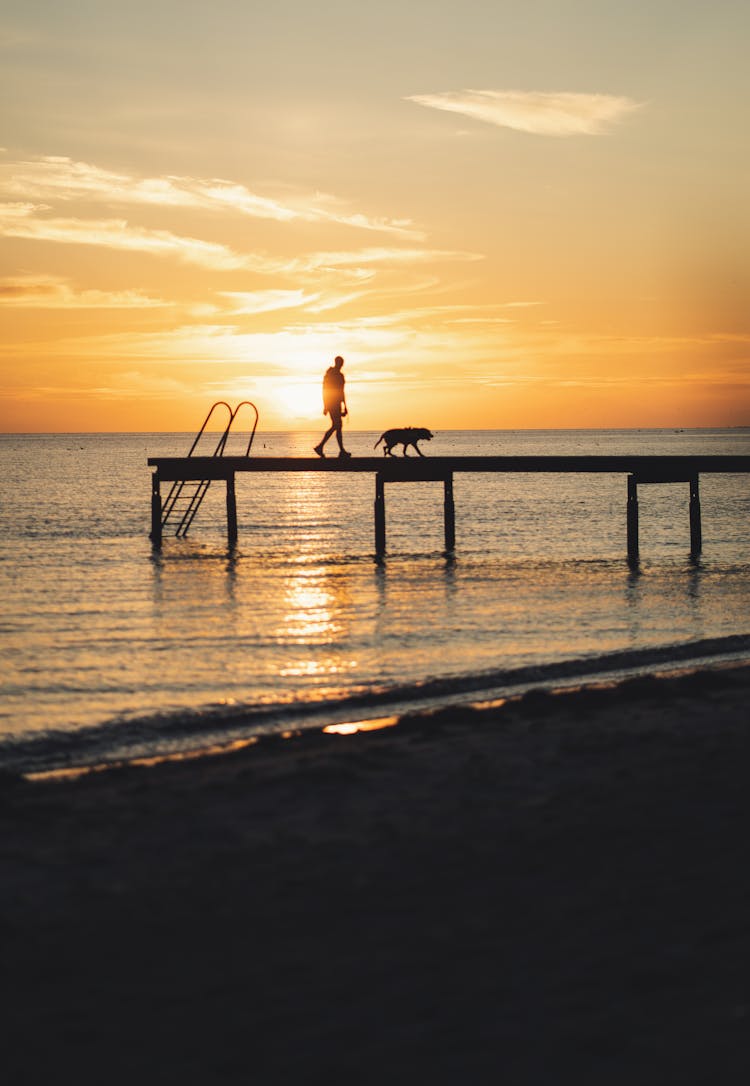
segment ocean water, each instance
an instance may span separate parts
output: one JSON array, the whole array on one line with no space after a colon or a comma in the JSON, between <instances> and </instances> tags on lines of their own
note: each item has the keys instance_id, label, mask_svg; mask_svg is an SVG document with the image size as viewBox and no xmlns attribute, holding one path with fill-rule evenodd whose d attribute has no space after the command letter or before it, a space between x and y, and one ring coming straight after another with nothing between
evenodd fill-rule
<instances>
[{"instance_id":1,"label":"ocean water","mask_svg":"<svg viewBox=\"0 0 750 1086\"><path fill-rule=\"evenodd\" d=\"M383 714L442 701L477 699L512 690L677 662L747 654L750 643L750 475L702 476L703 553L690 558L687 484L640 487L640 563L635 569L626 562L624 475L455 475L456 553L444 556L441 483L387 485L388 555L383 563L374 561L373 476L322 474L238 475L239 544L227 550L223 485L214 483L186 540L166 535L160 554L149 544L150 478L147 456L185 456L193 438L185 434L1 435L2 499L0 506L0 767L31 770L174 752L280 730ZM750 453L750 429L721 431L488 431L439 433L423 451L441 455ZM319 435L258 432L252 455L306 456ZM355 455L371 455L376 434L352 432L347 442ZM240 435L227 453L245 451Z\"/></svg>"}]
</instances>

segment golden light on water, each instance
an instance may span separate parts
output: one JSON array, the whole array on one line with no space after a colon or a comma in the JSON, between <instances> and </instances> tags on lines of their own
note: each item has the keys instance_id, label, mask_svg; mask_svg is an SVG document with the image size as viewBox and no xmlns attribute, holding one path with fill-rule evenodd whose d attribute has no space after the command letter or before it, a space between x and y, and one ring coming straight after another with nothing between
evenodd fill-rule
<instances>
[{"instance_id":1,"label":"golden light on water","mask_svg":"<svg viewBox=\"0 0 750 1086\"><path fill-rule=\"evenodd\" d=\"M107 763L100 763L78 767L33 772L25 774L26 779L32 781L76 779L82 777L130 767L141 768L152 768L162 764L184 762L199 760L205 757L213 757L235 753L256 745L259 741L257 737L249 737L215 744L205 747Z\"/></svg>"},{"instance_id":2,"label":"golden light on water","mask_svg":"<svg viewBox=\"0 0 750 1086\"><path fill-rule=\"evenodd\" d=\"M289 608L285 621L287 636L293 640L306 641L317 636L326 639L334 632L331 612L328 608L329 598L324 590L314 587L304 587L296 586L289 592Z\"/></svg>"},{"instance_id":3,"label":"golden light on water","mask_svg":"<svg viewBox=\"0 0 750 1086\"><path fill-rule=\"evenodd\" d=\"M330 585L326 581L322 572L305 570L296 572L286 584L286 606L284 616L284 625L280 633L287 642L305 644L317 640L327 643L337 638L341 632L341 621L336 616L335 597Z\"/></svg>"},{"instance_id":4,"label":"golden light on water","mask_svg":"<svg viewBox=\"0 0 750 1086\"><path fill-rule=\"evenodd\" d=\"M285 678L331 678L357 670L360 662L346 650L348 624L352 614L352 604L343 577L332 575L329 567L303 564L293 569L284 586L285 602L282 620L275 634L280 643L299 648L299 655L281 668L279 674ZM291 483L287 500L309 502L308 484L300 482L298 491ZM316 535L312 531L307 537L301 532L300 547L316 546ZM326 650L321 652L320 646L326 646Z\"/></svg>"},{"instance_id":5,"label":"golden light on water","mask_svg":"<svg viewBox=\"0 0 750 1086\"><path fill-rule=\"evenodd\" d=\"M291 677L304 678L329 677L345 674L351 671L356 671L358 664L357 659L352 659L343 661L329 657L316 658L308 658L296 664L282 668L279 672L280 676L287 678Z\"/></svg>"},{"instance_id":6,"label":"golden light on water","mask_svg":"<svg viewBox=\"0 0 750 1086\"><path fill-rule=\"evenodd\" d=\"M325 734L336 735L352 735L361 732L369 732L388 728L397 725L399 720L399 716L390 716L381 718L328 725L322 729Z\"/></svg>"}]
</instances>

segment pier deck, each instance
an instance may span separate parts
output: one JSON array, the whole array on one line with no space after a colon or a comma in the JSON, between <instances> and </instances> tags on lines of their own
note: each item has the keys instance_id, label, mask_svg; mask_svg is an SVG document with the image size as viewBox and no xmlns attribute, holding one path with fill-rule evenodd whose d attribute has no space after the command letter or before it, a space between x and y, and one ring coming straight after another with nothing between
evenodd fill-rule
<instances>
[{"instance_id":1,"label":"pier deck","mask_svg":"<svg viewBox=\"0 0 750 1086\"><path fill-rule=\"evenodd\" d=\"M161 481L177 483L225 481L227 489L227 529L230 547L237 542L237 520L235 490L235 473L332 473L336 474L369 473L375 476L375 550L378 557L385 555L385 483L442 481L444 485L444 512L445 550L450 553L455 548L455 518L453 496L453 477L455 473L535 473L586 474L595 473L624 474L627 478L627 552L629 560L638 560L638 485L653 483L684 483L689 485L689 509L691 554L698 555L702 547L699 476L703 474L744 474L750 472L750 455L614 455L538 456L410 456L333 458L229 456L154 457L147 460L153 469L151 541L155 547L161 547L164 516L160 487Z\"/></svg>"}]
</instances>

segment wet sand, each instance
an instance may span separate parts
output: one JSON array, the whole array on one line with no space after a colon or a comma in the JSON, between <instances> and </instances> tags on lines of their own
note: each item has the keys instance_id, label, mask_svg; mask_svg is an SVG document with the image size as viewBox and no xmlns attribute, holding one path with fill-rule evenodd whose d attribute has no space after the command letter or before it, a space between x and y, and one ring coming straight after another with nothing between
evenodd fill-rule
<instances>
[{"instance_id":1,"label":"wet sand","mask_svg":"<svg viewBox=\"0 0 750 1086\"><path fill-rule=\"evenodd\" d=\"M736 666L553 694L536 693L486 710L454 709L405 718L396 727L350 736L318 734L272 740L230 755L94 774L67 782L0 780L3 1079L10 1085L45 1082L179 1084L588 1083L745 1083L750 1072L750 728L747 723L750 666Z\"/></svg>"}]
</instances>

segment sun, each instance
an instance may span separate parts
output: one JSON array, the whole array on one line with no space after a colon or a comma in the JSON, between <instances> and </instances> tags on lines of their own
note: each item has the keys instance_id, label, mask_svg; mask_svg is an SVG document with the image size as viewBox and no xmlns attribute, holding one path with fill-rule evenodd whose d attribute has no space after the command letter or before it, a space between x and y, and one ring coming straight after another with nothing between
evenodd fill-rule
<instances>
[{"instance_id":1,"label":"sun","mask_svg":"<svg viewBox=\"0 0 750 1086\"><path fill-rule=\"evenodd\" d=\"M320 381L291 379L287 384L277 386L274 390L274 399L273 408L275 414L288 420L303 421L311 424L318 421L322 411Z\"/></svg>"}]
</instances>

